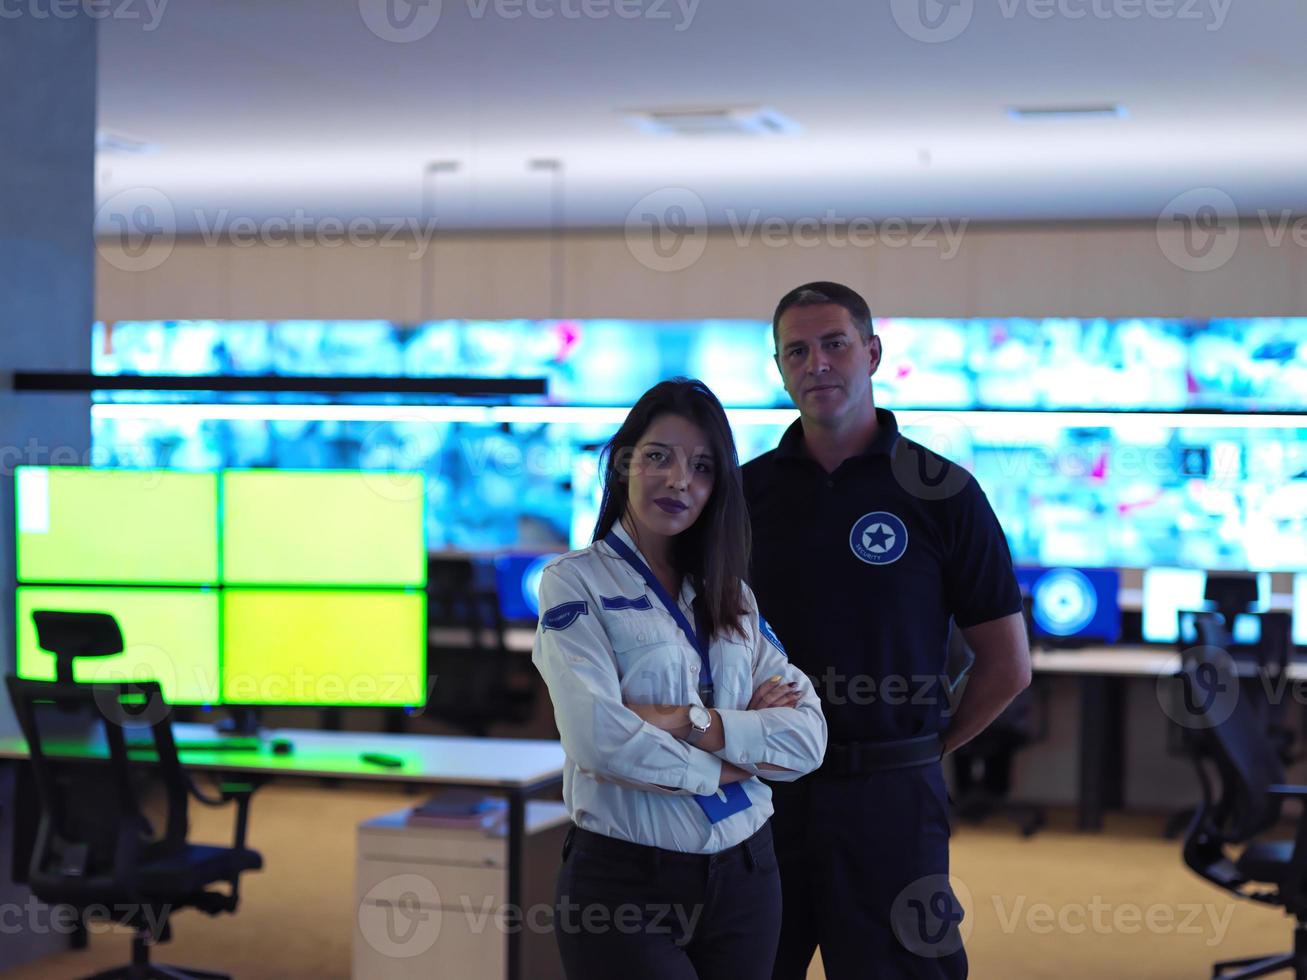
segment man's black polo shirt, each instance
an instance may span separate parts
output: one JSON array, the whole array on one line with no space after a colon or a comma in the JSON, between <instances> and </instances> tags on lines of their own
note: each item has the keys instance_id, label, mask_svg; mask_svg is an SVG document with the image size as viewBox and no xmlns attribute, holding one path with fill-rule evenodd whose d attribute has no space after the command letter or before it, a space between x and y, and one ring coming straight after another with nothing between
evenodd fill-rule
<instances>
[{"instance_id":1,"label":"man's black polo shirt","mask_svg":"<svg viewBox=\"0 0 1307 980\"><path fill-rule=\"evenodd\" d=\"M812 677L825 706L831 740L893 740L947 729L950 706L946 682L946 652L950 615L964 628L1019 612L1022 604L1004 534L980 486L967 471L902 435L892 412L878 408L879 433L872 445L828 475L804 450L800 421L786 431L778 447L742 467L753 532L752 584L762 612L783 642L792 662Z\"/></svg>"}]
</instances>

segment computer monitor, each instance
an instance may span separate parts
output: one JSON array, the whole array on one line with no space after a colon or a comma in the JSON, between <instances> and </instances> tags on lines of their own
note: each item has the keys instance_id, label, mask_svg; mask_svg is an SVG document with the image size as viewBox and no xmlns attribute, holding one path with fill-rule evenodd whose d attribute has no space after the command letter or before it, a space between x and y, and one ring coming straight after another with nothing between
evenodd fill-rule
<instances>
[{"instance_id":1,"label":"computer monitor","mask_svg":"<svg viewBox=\"0 0 1307 980\"><path fill-rule=\"evenodd\" d=\"M1205 598L1207 573L1197 569L1158 568L1145 570L1143 579L1142 636L1149 643L1175 643L1179 638L1179 614L1182 610L1213 611L1213 604ZM1235 642L1256 643L1261 630L1254 617L1237 616L1231 630ZM1264 612L1270 610L1271 578L1270 573L1258 573L1257 578L1257 600L1250 612Z\"/></svg>"},{"instance_id":2,"label":"computer monitor","mask_svg":"<svg viewBox=\"0 0 1307 980\"><path fill-rule=\"evenodd\" d=\"M83 467L19 467L15 479L16 506L17 576L19 582L64 584L205 585L218 582L218 487L216 474L154 470L114 470Z\"/></svg>"},{"instance_id":3,"label":"computer monitor","mask_svg":"<svg viewBox=\"0 0 1307 980\"><path fill-rule=\"evenodd\" d=\"M1109 643L1119 640L1121 633L1121 615L1119 603L1119 575L1115 571L1098 569L1022 567L1016 570L1018 582L1023 592L1032 598L1032 619L1035 636L1045 639L1080 642L1093 640Z\"/></svg>"},{"instance_id":4,"label":"computer monitor","mask_svg":"<svg viewBox=\"0 0 1307 980\"><path fill-rule=\"evenodd\" d=\"M1261 642L1262 632L1261 626L1262 622L1260 614L1243 613L1235 615L1233 626L1228 628L1232 652L1240 652L1249 651ZM1199 615L1217 615L1224 624L1224 618L1219 612L1212 610L1185 610L1178 611L1178 641L1186 645L1198 644L1201 640L1200 631L1195 621Z\"/></svg>"},{"instance_id":5,"label":"computer monitor","mask_svg":"<svg viewBox=\"0 0 1307 980\"><path fill-rule=\"evenodd\" d=\"M539 614L539 584L544 567L558 555L553 553L545 554L507 554L495 556L496 583L501 615L507 621L537 621Z\"/></svg>"},{"instance_id":6,"label":"computer monitor","mask_svg":"<svg viewBox=\"0 0 1307 980\"><path fill-rule=\"evenodd\" d=\"M422 473L339 471L230 470L222 473L224 519L222 542L223 580L228 586L356 586L389 587L423 586L426 579L426 552L423 515L425 482Z\"/></svg>"},{"instance_id":7,"label":"computer monitor","mask_svg":"<svg viewBox=\"0 0 1307 980\"><path fill-rule=\"evenodd\" d=\"M418 590L268 589L227 588L222 594L222 690L224 703L236 705L417 706L426 702L426 595Z\"/></svg>"},{"instance_id":8,"label":"computer monitor","mask_svg":"<svg viewBox=\"0 0 1307 980\"><path fill-rule=\"evenodd\" d=\"M123 636L124 650L120 655L75 661L74 678L78 682L155 680L160 683L165 698L170 704L209 705L219 702L219 592L209 589L170 589L24 586L17 589L17 675L28 680L55 680L55 655L40 649L32 614L36 610L110 613L116 620Z\"/></svg>"}]
</instances>

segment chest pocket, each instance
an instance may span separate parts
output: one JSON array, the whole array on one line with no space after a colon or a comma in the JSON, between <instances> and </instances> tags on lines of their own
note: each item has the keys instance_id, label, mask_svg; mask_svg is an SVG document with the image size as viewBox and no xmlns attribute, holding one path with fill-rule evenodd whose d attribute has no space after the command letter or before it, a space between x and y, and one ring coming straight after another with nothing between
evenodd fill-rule
<instances>
[{"instance_id":1,"label":"chest pocket","mask_svg":"<svg viewBox=\"0 0 1307 980\"><path fill-rule=\"evenodd\" d=\"M637 703L685 703L675 699L684 694L685 661L679 629L662 610L625 609L606 613L603 623L616 657L619 677L624 696Z\"/></svg>"}]
</instances>

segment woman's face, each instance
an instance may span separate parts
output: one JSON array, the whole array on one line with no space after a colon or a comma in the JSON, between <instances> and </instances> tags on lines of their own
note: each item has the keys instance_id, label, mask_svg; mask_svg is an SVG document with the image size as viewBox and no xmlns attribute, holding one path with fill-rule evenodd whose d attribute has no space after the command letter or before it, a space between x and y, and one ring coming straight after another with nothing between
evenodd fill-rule
<instances>
[{"instance_id":1,"label":"woman's face","mask_svg":"<svg viewBox=\"0 0 1307 980\"><path fill-rule=\"evenodd\" d=\"M627 515L635 523L639 538L647 539L649 535L668 537L678 534L695 523L711 496L715 480L716 466L708 437L696 424L679 415L666 414L655 417L636 445L629 469Z\"/></svg>"}]
</instances>

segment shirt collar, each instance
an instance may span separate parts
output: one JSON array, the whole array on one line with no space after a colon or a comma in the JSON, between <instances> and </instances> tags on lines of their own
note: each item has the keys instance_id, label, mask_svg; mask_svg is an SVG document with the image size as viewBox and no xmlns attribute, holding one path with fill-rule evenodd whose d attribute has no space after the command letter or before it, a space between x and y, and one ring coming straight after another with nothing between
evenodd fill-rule
<instances>
[{"instance_id":1,"label":"shirt collar","mask_svg":"<svg viewBox=\"0 0 1307 980\"><path fill-rule=\"evenodd\" d=\"M648 560L618 519L613 526L611 532L622 541L648 566ZM682 586L678 600L687 605L692 605L697 593L690 580L690 575L682 576ZM613 553L633 578L643 587L647 586L643 577L620 556Z\"/></svg>"},{"instance_id":2,"label":"shirt collar","mask_svg":"<svg viewBox=\"0 0 1307 980\"><path fill-rule=\"evenodd\" d=\"M867 447L853 458L866 459L882 455L892 455L900 435L896 418L891 411L881 408L875 408L879 428L877 435ZM804 447L802 422L799 418L786 431L777 446L776 459L791 459L808 458Z\"/></svg>"}]
</instances>

